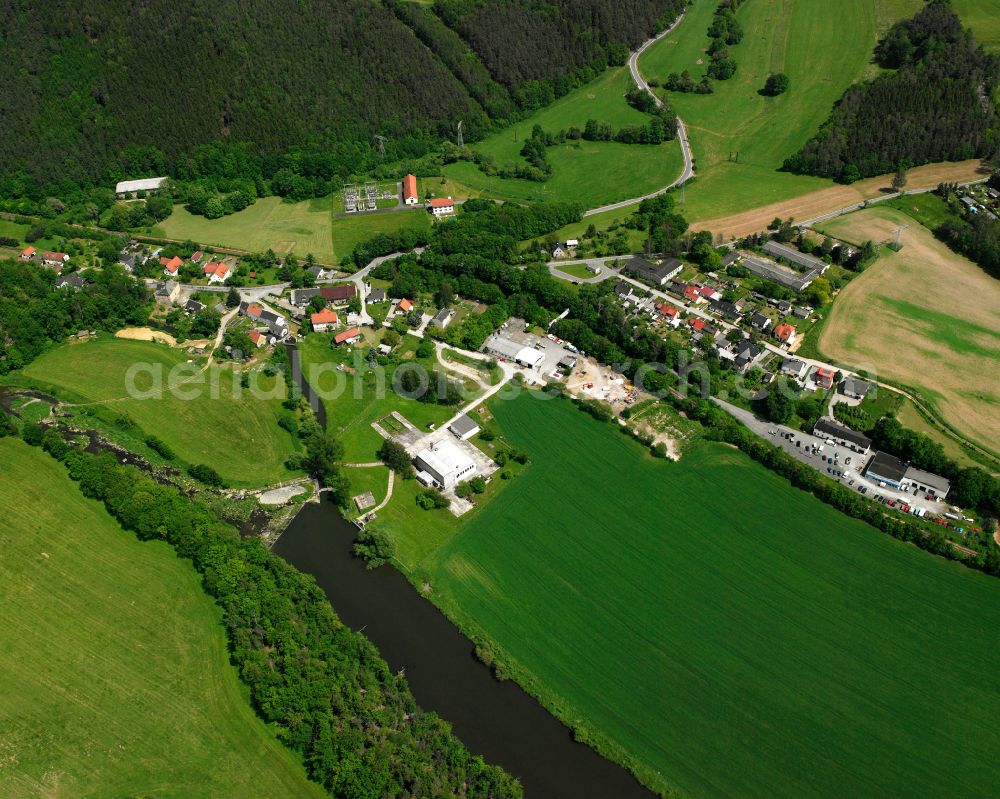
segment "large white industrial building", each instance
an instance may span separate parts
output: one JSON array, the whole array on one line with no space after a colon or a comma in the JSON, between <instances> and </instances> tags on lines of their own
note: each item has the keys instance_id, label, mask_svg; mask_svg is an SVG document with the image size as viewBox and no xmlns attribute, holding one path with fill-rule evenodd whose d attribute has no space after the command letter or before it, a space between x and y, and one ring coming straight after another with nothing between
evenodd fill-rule
<instances>
[{"instance_id":1,"label":"large white industrial building","mask_svg":"<svg viewBox=\"0 0 1000 799\"><path fill-rule=\"evenodd\" d=\"M426 484L432 484L445 489L452 488L460 482L472 478L476 472L476 465L473 459L463 451L453 439L443 439L417 453L414 460L419 479Z\"/></svg>"}]
</instances>

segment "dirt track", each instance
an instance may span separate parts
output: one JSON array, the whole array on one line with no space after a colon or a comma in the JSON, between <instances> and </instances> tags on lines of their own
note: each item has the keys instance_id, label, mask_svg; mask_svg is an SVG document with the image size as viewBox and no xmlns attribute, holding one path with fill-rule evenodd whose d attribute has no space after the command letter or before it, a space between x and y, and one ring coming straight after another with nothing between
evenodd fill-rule
<instances>
[{"instance_id":1,"label":"dirt track","mask_svg":"<svg viewBox=\"0 0 1000 799\"><path fill-rule=\"evenodd\" d=\"M183 344L179 344L174 337L162 331L154 330L147 327L135 327L118 330L115 334L116 338L141 341L154 341L167 344L172 347L208 346L211 342L205 339L195 340L186 340Z\"/></svg>"},{"instance_id":2,"label":"dirt track","mask_svg":"<svg viewBox=\"0 0 1000 799\"><path fill-rule=\"evenodd\" d=\"M696 230L709 230L715 233L721 233L726 241L766 230L768 224L776 217L808 220L879 196L890 189L892 176L887 175L863 180L847 186L837 185L790 199L725 217L693 222L691 227ZM967 182L985 177L979 160L930 164L912 169L908 173L907 191L933 188L942 182Z\"/></svg>"}]
</instances>

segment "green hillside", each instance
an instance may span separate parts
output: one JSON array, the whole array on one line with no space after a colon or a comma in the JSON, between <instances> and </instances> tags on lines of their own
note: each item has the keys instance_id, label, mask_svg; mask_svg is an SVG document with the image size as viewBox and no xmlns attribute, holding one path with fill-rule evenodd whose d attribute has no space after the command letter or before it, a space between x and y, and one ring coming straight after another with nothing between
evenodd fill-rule
<instances>
[{"instance_id":1,"label":"green hillside","mask_svg":"<svg viewBox=\"0 0 1000 799\"><path fill-rule=\"evenodd\" d=\"M658 145L638 145L580 139L549 147L547 154L552 166L552 177L545 182L487 176L472 163L463 161L445 166L444 174L484 195L531 201L577 202L586 208L650 193L673 181L681 171L682 160L679 145L675 140ZM633 85L628 68L618 67L609 70L592 82L584 85L527 118L473 145L473 149L494 157L499 166L525 162L519 152L536 124L552 135L574 126L583 129L590 118L609 123L616 128L647 123L649 117L626 103L625 94Z\"/></svg>"},{"instance_id":2,"label":"green hillside","mask_svg":"<svg viewBox=\"0 0 1000 799\"><path fill-rule=\"evenodd\" d=\"M120 529L98 502L85 499L59 462L15 439L1 439L0 458L4 465L0 493L5 518L0 536L5 556L0 560L4 621L0 629L0 664L5 688L0 694L1 795L10 799L82 796L231 797L322 797L321 788L307 781L303 767L251 710L229 659L220 611L201 589L199 576L163 542L142 543Z\"/></svg>"},{"instance_id":3,"label":"green hillside","mask_svg":"<svg viewBox=\"0 0 1000 799\"><path fill-rule=\"evenodd\" d=\"M471 141L493 125L480 100L500 119L544 105L604 69L677 13L682 0L551 0L545 3L511 3L500 0L440 4L433 9L442 19L427 20L412 13L432 13L429 8L393 13L392 3L363 0L150 0L124 8L108 0L52 0L43 6L17 3L0 5L0 104L6 110L0 137L0 177L27 176L0 186L1 194L57 195L59 181L106 182L118 175L167 174L185 180L204 175L229 180L255 173L268 181L280 168L290 168L308 180L328 181L380 163L370 140L375 132L389 136L389 155L396 158L423 154L461 119ZM238 155L203 155L200 145L247 143Z\"/></svg>"},{"instance_id":4,"label":"green hillside","mask_svg":"<svg viewBox=\"0 0 1000 799\"><path fill-rule=\"evenodd\" d=\"M959 15L965 25L972 29L977 39L988 51L995 52L1000 51L1000 0L953 0L952 6Z\"/></svg>"},{"instance_id":5,"label":"green hillside","mask_svg":"<svg viewBox=\"0 0 1000 799\"><path fill-rule=\"evenodd\" d=\"M585 736L638 765L644 780L659 787L674 785L693 797L989 796L1000 780L996 759L983 755L1000 745L995 719L1000 709L1000 690L991 676L1000 668L996 634L1000 620L1000 583L934 557L847 518L725 445L697 445L676 464L652 459L634 442L563 402L524 399L491 404L498 423L513 446L527 449L533 462L505 491L503 503L491 503L422 566L439 603L466 628L498 641L517 677Z\"/></svg>"},{"instance_id":6,"label":"green hillside","mask_svg":"<svg viewBox=\"0 0 1000 799\"><path fill-rule=\"evenodd\" d=\"M284 392L272 392L276 378L260 377L261 396L240 390L239 381L230 368L214 366L204 373L199 365L188 365L185 351L155 343L104 337L90 341L64 344L44 354L9 380L53 392L62 400L80 404L82 409L106 410L129 417L145 435L153 434L165 441L181 460L190 464L210 463L231 485L252 486L268 485L292 476L283 464L296 447L290 434L276 424ZM132 383L141 393L133 394L128 390L127 375L137 365L143 369ZM153 375L159 374L162 390L157 398L143 392L154 389Z\"/></svg>"},{"instance_id":7,"label":"green hillside","mask_svg":"<svg viewBox=\"0 0 1000 799\"><path fill-rule=\"evenodd\" d=\"M736 15L745 32L743 41L730 49L738 67L733 79L714 82L714 94L701 95L661 91L687 125L696 161L697 179L686 190L686 216L697 219L712 218L771 203L829 185L820 179L775 171L815 133L845 89L867 72L878 32L894 20L913 12L920 4L914 0L843 0L833 3L822 0L751 0L740 7ZM662 82L669 73L688 70L697 81L704 74L708 57L704 51L710 40L705 35L717 4L697 1L675 32L647 50L639 62L644 77ZM772 72L785 72L792 88L780 97L764 97L757 93Z\"/></svg>"}]
</instances>

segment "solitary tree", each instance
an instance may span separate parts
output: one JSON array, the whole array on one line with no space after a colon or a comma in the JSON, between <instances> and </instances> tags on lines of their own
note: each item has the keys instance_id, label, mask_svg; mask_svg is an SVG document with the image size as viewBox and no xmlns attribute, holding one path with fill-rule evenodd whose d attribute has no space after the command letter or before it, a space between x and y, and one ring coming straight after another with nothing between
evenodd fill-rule
<instances>
[{"instance_id":1,"label":"solitary tree","mask_svg":"<svg viewBox=\"0 0 1000 799\"><path fill-rule=\"evenodd\" d=\"M790 83L788 76L783 73L774 73L769 76L762 91L765 96L777 96L787 91Z\"/></svg>"},{"instance_id":2,"label":"solitary tree","mask_svg":"<svg viewBox=\"0 0 1000 799\"><path fill-rule=\"evenodd\" d=\"M231 286L227 292L226 301L226 306L229 308L237 307L240 303L240 296L236 288Z\"/></svg>"},{"instance_id":3,"label":"solitary tree","mask_svg":"<svg viewBox=\"0 0 1000 799\"><path fill-rule=\"evenodd\" d=\"M901 191L907 183L907 172L901 164L897 169L892 181L892 187L897 191Z\"/></svg>"}]
</instances>

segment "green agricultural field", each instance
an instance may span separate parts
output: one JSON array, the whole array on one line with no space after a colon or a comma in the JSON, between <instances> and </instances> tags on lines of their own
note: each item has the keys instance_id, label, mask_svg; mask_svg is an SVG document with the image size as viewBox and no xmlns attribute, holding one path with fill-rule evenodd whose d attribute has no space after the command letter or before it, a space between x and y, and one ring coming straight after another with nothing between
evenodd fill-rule
<instances>
[{"instance_id":1,"label":"green agricultural field","mask_svg":"<svg viewBox=\"0 0 1000 799\"><path fill-rule=\"evenodd\" d=\"M5 237L14 238L23 242L24 235L28 232L30 226L17 223L4 219L0 219L0 237Z\"/></svg>"},{"instance_id":2,"label":"green agricultural field","mask_svg":"<svg viewBox=\"0 0 1000 799\"><path fill-rule=\"evenodd\" d=\"M994 52L1000 51L1000 0L953 0L953 6L965 25L972 28L977 40L988 50Z\"/></svg>"},{"instance_id":3,"label":"green agricultural field","mask_svg":"<svg viewBox=\"0 0 1000 799\"><path fill-rule=\"evenodd\" d=\"M922 5L916 0L755 0L742 5L737 14L745 33L743 41L730 50L738 66L735 77L727 81L714 81L715 92L709 96L669 92L669 101L687 125L696 163L697 179L687 187L685 213L692 220L713 218L779 201L831 185L827 180L776 172L786 158L795 152L815 133L845 89L867 73L878 33L894 20L912 14ZM662 82L669 73L687 70L698 80L705 73L707 30L717 3L695 2L676 31L649 48L639 62L644 77ZM790 91L777 98L761 97L758 92L771 72L784 72L790 77Z\"/></svg>"},{"instance_id":4,"label":"green agricultural field","mask_svg":"<svg viewBox=\"0 0 1000 799\"><path fill-rule=\"evenodd\" d=\"M291 435L276 425L284 392L275 391L272 398L257 399L246 389L238 399L233 394L239 387L239 378L233 378L232 368L214 367L203 373L198 365L187 366L170 381L170 371L188 360L183 351L153 343L103 337L90 341L65 344L41 356L7 382L30 385L52 392L67 402L80 404L82 409L93 408L127 415L145 435L159 436L185 463L208 463L233 485L256 486L270 484L291 476L283 463L295 449ZM126 388L126 375L133 364L149 364L163 375L162 398L132 398ZM134 381L140 390L153 388L146 372ZM275 389L275 378L260 377L260 386L265 392ZM187 400L168 389L200 393L196 398ZM219 387L214 399L212 395L213 384Z\"/></svg>"},{"instance_id":5,"label":"green agricultural field","mask_svg":"<svg viewBox=\"0 0 1000 799\"><path fill-rule=\"evenodd\" d=\"M587 208L649 193L673 181L679 174L682 164L679 145L673 141L658 146L628 145L611 142L589 142L580 140L548 148L548 156L553 168L552 178L544 184L526 180L490 178L469 162L458 162L444 167L445 176L485 195L528 201L577 201ZM612 68L590 83L577 89L525 120L473 145L474 149L495 156L498 165L524 161L519 154L535 123L552 134L573 126L583 128L589 118L611 123L616 129L624 125L646 123L650 117L628 106L624 98L625 92L633 85L627 68Z\"/></svg>"},{"instance_id":6,"label":"green agricultural field","mask_svg":"<svg viewBox=\"0 0 1000 799\"><path fill-rule=\"evenodd\" d=\"M675 786L691 796L799 797L991 795L1000 780L1000 765L985 753L999 746L1000 687L986 676L1000 671L996 634L1000 621L1000 582L907 546L837 512L725 445L696 443L677 464L653 459L635 442L564 403L524 399L490 404L508 439L529 451L533 463L507 488L503 501L489 504L423 564L434 598L467 632L485 634L497 642L518 679L582 734L637 766L644 780L660 788Z\"/></svg>"},{"instance_id":7,"label":"green agricultural field","mask_svg":"<svg viewBox=\"0 0 1000 799\"><path fill-rule=\"evenodd\" d=\"M0 506L4 507L0 577L3 587L4 624L0 628L0 663L5 689L0 695L1 795L9 799L88 796L227 797L323 796L319 787L307 781L303 767L254 714L229 660L220 611L201 589L199 576L163 542L141 542L122 530L98 503L84 498L63 467L47 455L11 438L0 441L3 478L0 482Z\"/></svg>"},{"instance_id":8,"label":"green agricultural field","mask_svg":"<svg viewBox=\"0 0 1000 799\"><path fill-rule=\"evenodd\" d=\"M181 240L192 240L198 243L256 251L263 251L270 248L281 255L292 252L301 259L312 253L318 262L333 263L336 257L331 237L331 198L324 198L288 204L278 197L264 197L243 211L214 220L190 214L182 205L175 206L172 215L157 226L156 232L166 237Z\"/></svg>"},{"instance_id":9,"label":"green agricultural field","mask_svg":"<svg viewBox=\"0 0 1000 799\"><path fill-rule=\"evenodd\" d=\"M924 193L901 196L885 201L884 206L894 208L913 218L929 230L933 230L945 222L957 219L959 215L952 211L946 202L935 193Z\"/></svg>"}]
</instances>

